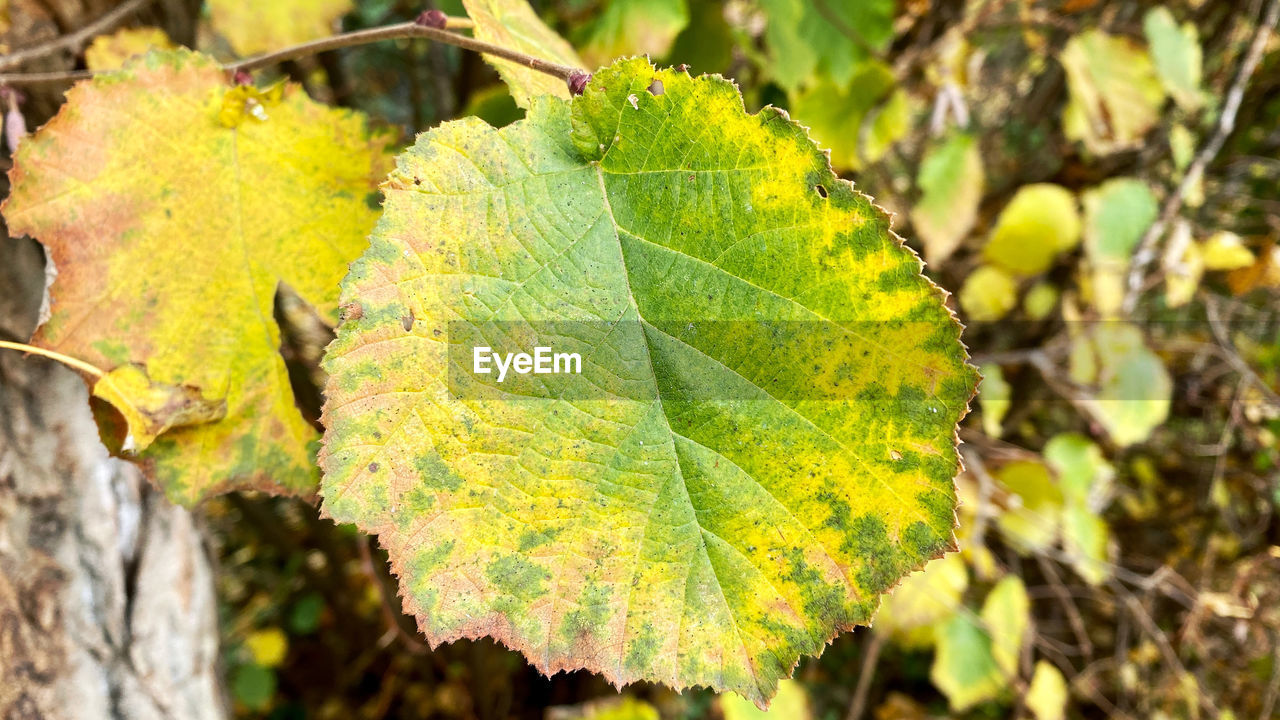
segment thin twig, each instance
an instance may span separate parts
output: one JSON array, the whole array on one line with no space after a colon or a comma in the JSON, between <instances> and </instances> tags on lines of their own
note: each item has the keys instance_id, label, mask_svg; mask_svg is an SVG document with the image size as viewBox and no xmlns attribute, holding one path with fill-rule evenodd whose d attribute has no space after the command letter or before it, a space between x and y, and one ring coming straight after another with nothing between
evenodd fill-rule
<instances>
[{"instance_id":1,"label":"thin twig","mask_svg":"<svg viewBox=\"0 0 1280 720\"><path fill-rule=\"evenodd\" d=\"M1228 363L1239 373L1241 377L1247 380L1263 394L1272 405L1280 408L1280 396L1264 381L1257 374L1243 358L1241 358L1225 328L1219 313L1218 299L1213 295L1206 295L1206 312L1214 338L1224 351L1224 356Z\"/></svg>"},{"instance_id":2,"label":"thin twig","mask_svg":"<svg viewBox=\"0 0 1280 720\"><path fill-rule=\"evenodd\" d=\"M1094 652L1092 643L1088 635L1082 616L1066 588L1058 571L1047 557L1037 554L1036 559L1043 573L1048 581L1051 592L1055 595L1063 607L1068 623L1077 642L1077 646L1087 659L1091 661Z\"/></svg>"},{"instance_id":3,"label":"thin twig","mask_svg":"<svg viewBox=\"0 0 1280 720\"><path fill-rule=\"evenodd\" d=\"M428 654L431 648L416 637L409 635L401 626L398 618L402 614L390 598L386 587L377 572L373 558L365 537L357 537L356 544L361 562L361 569L371 583L378 592L383 620L388 630L388 634L393 633L408 652L415 655Z\"/></svg>"},{"instance_id":4,"label":"thin twig","mask_svg":"<svg viewBox=\"0 0 1280 720\"><path fill-rule=\"evenodd\" d=\"M141 9L152 0L130 0L108 12L96 20L73 32L37 46L21 49L0 58L0 71L19 66L29 61L50 55L61 50L78 50L91 38L113 27L131 14Z\"/></svg>"},{"instance_id":5,"label":"thin twig","mask_svg":"<svg viewBox=\"0 0 1280 720\"><path fill-rule=\"evenodd\" d=\"M503 59L566 81L585 70L552 62L454 32L418 25L414 21L344 33L292 46L223 65L223 69L230 72L256 70L285 61L332 50L387 40L421 38L444 43ZM0 85L26 85L73 81L92 77L96 72L81 70L58 73L22 73L0 74ZM470 21L452 17L448 26L463 27Z\"/></svg>"},{"instance_id":6,"label":"thin twig","mask_svg":"<svg viewBox=\"0 0 1280 720\"><path fill-rule=\"evenodd\" d=\"M1273 713L1280 690L1280 645L1276 645L1280 638L1280 634L1272 632L1273 647L1277 648L1273 656L1271 676L1263 704L1263 709L1259 716L1259 720L1267 720L1274 717Z\"/></svg>"},{"instance_id":7,"label":"thin twig","mask_svg":"<svg viewBox=\"0 0 1280 720\"><path fill-rule=\"evenodd\" d=\"M853 698L844 720L860 720L865 711L871 683L885 640L885 634L872 631L866 651Z\"/></svg>"},{"instance_id":8,"label":"thin twig","mask_svg":"<svg viewBox=\"0 0 1280 720\"><path fill-rule=\"evenodd\" d=\"M1270 0L1253 36L1251 43L1226 96L1214 133L1197 154L1175 191L1167 198L1160 216L1145 232L1134 255L1128 274L1126 292L1121 311L1127 315L1133 312L1143 288L1147 268L1157 256L1159 243L1169 225L1181 209L1185 199L1202 178L1209 163L1216 157L1235 128L1235 121L1249 81L1260 62L1271 34L1280 19L1280 0Z\"/></svg>"}]
</instances>

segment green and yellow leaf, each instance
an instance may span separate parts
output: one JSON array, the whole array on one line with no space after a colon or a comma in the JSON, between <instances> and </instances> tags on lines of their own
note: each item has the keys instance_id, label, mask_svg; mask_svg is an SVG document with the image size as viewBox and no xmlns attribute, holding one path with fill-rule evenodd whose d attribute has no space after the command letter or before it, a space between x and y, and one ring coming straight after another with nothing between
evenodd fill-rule
<instances>
[{"instance_id":1,"label":"green and yellow leaf","mask_svg":"<svg viewBox=\"0 0 1280 720\"><path fill-rule=\"evenodd\" d=\"M964 414L976 380L940 291L920 274L921 262L890 232L886 215L837 176L802 128L771 107L749 116L734 85L630 59L600 70L581 98L534 100L527 118L498 131L474 119L449 123L420 136L385 184L386 206L367 251L344 282L343 303L353 306L327 356L323 506L334 518L379 535L402 582L404 601L432 643L486 635L520 651L543 672L587 668L619 684L641 680L733 690L763 706L802 655L817 654L836 633L867 622L886 588L953 545L956 422ZM518 376L504 384L456 364L480 341L581 352L582 374Z\"/></svg>"}]
</instances>

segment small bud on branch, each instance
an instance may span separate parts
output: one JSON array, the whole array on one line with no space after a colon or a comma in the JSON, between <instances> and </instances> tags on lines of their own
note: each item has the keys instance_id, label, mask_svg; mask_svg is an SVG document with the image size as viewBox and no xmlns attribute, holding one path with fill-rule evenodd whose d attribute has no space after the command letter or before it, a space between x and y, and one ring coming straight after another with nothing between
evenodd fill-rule
<instances>
[{"instance_id":1,"label":"small bud on branch","mask_svg":"<svg viewBox=\"0 0 1280 720\"><path fill-rule=\"evenodd\" d=\"M425 10L416 18L415 23L420 26L441 30L447 28L448 16L438 9Z\"/></svg>"},{"instance_id":2,"label":"small bud on branch","mask_svg":"<svg viewBox=\"0 0 1280 720\"><path fill-rule=\"evenodd\" d=\"M576 96L583 94L587 85L591 79L593 75L584 71L577 70L570 74L567 80L568 87L571 93Z\"/></svg>"}]
</instances>

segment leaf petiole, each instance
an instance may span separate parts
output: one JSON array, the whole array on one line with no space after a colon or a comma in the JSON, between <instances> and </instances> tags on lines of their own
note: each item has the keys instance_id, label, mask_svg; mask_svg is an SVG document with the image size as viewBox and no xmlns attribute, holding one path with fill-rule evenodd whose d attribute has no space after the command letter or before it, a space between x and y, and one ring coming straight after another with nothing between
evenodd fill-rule
<instances>
[{"instance_id":1,"label":"leaf petiole","mask_svg":"<svg viewBox=\"0 0 1280 720\"><path fill-rule=\"evenodd\" d=\"M54 360L72 368L79 370L99 379L105 376L106 372L95 366L84 361L50 350L26 344L6 341L0 341L0 349L9 349L45 357Z\"/></svg>"}]
</instances>

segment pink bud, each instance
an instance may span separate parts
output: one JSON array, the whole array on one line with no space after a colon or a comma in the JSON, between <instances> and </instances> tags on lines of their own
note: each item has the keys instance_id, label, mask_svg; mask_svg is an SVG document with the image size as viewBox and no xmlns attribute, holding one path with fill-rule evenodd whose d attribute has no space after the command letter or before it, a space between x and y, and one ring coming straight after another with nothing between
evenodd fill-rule
<instances>
[{"instance_id":1,"label":"pink bud","mask_svg":"<svg viewBox=\"0 0 1280 720\"><path fill-rule=\"evenodd\" d=\"M21 112L20 105L23 98L20 92L11 88L5 87L0 89L0 97L7 107L4 118L4 135L11 152L16 152L20 143L28 133L24 117Z\"/></svg>"},{"instance_id":2,"label":"pink bud","mask_svg":"<svg viewBox=\"0 0 1280 720\"><path fill-rule=\"evenodd\" d=\"M570 76L567 81L571 94L576 95L582 95L587 85L592 78L592 74L582 71L575 71Z\"/></svg>"},{"instance_id":3,"label":"pink bud","mask_svg":"<svg viewBox=\"0 0 1280 720\"><path fill-rule=\"evenodd\" d=\"M423 12L416 18L415 23L420 26L442 30L446 28L448 18L445 13L437 9L432 9Z\"/></svg>"}]
</instances>

